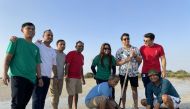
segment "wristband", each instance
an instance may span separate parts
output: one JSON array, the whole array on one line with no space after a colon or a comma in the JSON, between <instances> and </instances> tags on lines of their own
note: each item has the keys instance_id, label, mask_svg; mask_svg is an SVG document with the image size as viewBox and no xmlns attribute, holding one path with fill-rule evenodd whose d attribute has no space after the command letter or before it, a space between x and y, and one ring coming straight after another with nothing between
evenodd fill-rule
<instances>
[{"instance_id":1,"label":"wristband","mask_svg":"<svg viewBox=\"0 0 190 109\"><path fill-rule=\"evenodd\" d=\"M41 75L40 77L37 77L38 80L42 79Z\"/></svg>"},{"instance_id":2,"label":"wristband","mask_svg":"<svg viewBox=\"0 0 190 109\"><path fill-rule=\"evenodd\" d=\"M59 77L57 76L52 77L56 79Z\"/></svg>"}]
</instances>

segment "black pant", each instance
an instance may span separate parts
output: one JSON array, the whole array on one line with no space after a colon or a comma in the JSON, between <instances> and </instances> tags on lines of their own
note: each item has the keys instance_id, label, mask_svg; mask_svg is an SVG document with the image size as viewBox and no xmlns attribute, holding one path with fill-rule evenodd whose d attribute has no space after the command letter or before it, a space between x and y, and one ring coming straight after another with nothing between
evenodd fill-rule
<instances>
[{"instance_id":1,"label":"black pant","mask_svg":"<svg viewBox=\"0 0 190 109\"><path fill-rule=\"evenodd\" d=\"M150 80L148 76L144 76L144 78L142 75L142 80L144 85L145 91L145 96L147 99L147 86L149 82L150 84Z\"/></svg>"},{"instance_id":2,"label":"black pant","mask_svg":"<svg viewBox=\"0 0 190 109\"><path fill-rule=\"evenodd\" d=\"M14 76L12 77L11 78L11 92L12 90L11 94L12 98L11 103L11 109L25 109L31 97L34 86L34 84L29 80L23 77L18 76Z\"/></svg>"},{"instance_id":3,"label":"black pant","mask_svg":"<svg viewBox=\"0 0 190 109\"><path fill-rule=\"evenodd\" d=\"M45 101L46 97L49 87L50 82L50 78L42 76L43 83L44 83L43 87L39 87L38 84L38 82L36 85L33 92L32 97L32 109L44 109Z\"/></svg>"},{"instance_id":4,"label":"black pant","mask_svg":"<svg viewBox=\"0 0 190 109\"><path fill-rule=\"evenodd\" d=\"M96 83L99 84L103 82L108 82L108 80L104 80L98 79L96 77ZM115 101L115 88L112 88L112 97Z\"/></svg>"}]
</instances>

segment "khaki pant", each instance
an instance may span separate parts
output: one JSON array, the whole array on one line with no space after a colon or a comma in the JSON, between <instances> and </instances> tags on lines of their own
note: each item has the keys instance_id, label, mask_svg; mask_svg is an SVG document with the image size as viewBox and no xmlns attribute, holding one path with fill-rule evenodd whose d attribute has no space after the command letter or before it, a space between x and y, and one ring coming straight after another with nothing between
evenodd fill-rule
<instances>
[{"instance_id":1,"label":"khaki pant","mask_svg":"<svg viewBox=\"0 0 190 109\"><path fill-rule=\"evenodd\" d=\"M107 98L109 97L103 96L98 96L91 99L91 100L86 102L86 106L90 109L99 108L99 107L101 103L105 103L106 105L106 109L112 108L110 109L115 109L117 106L116 102L113 100Z\"/></svg>"},{"instance_id":2,"label":"khaki pant","mask_svg":"<svg viewBox=\"0 0 190 109\"><path fill-rule=\"evenodd\" d=\"M94 108L98 108L101 102L107 102L107 97L105 96L99 96L95 97L88 102L87 101L86 105L89 109Z\"/></svg>"},{"instance_id":3,"label":"khaki pant","mask_svg":"<svg viewBox=\"0 0 190 109\"><path fill-rule=\"evenodd\" d=\"M62 92L63 84L63 79L58 79L57 83L54 79L51 79L50 84L50 92L51 100L51 104L53 108L54 109L58 109L59 98Z\"/></svg>"},{"instance_id":4,"label":"khaki pant","mask_svg":"<svg viewBox=\"0 0 190 109\"><path fill-rule=\"evenodd\" d=\"M77 94L82 93L82 86L81 79L69 78L67 78L65 79L66 83L66 88L69 95L73 95Z\"/></svg>"}]
</instances>

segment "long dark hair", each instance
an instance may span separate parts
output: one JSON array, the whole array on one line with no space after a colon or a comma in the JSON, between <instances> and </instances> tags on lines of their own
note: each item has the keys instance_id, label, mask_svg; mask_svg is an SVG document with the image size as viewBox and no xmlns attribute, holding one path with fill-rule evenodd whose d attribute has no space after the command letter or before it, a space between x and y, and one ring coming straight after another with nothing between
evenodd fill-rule
<instances>
[{"instance_id":1,"label":"long dark hair","mask_svg":"<svg viewBox=\"0 0 190 109\"><path fill-rule=\"evenodd\" d=\"M100 62L101 60L101 66L104 67L105 67L104 63L103 62L104 57L105 59L104 47L107 45L109 47L110 51L108 55L107 54L109 61L109 68L111 71L112 63L112 58L111 51L111 47L109 43L104 43L101 45L100 54L99 54L101 58Z\"/></svg>"}]
</instances>

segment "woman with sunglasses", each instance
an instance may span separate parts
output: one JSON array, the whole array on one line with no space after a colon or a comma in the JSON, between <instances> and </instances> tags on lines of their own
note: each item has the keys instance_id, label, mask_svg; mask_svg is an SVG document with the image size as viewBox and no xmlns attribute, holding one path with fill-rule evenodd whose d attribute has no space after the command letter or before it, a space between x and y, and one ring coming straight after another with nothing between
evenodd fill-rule
<instances>
[{"instance_id":1,"label":"woman with sunglasses","mask_svg":"<svg viewBox=\"0 0 190 109\"><path fill-rule=\"evenodd\" d=\"M111 75L115 75L116 71L116 62L115 58L111 53L111 47L109 43L103 43L101 47L100 52L93 60L91 67L93 74L94 72L94 77L96 81L97 84L99 84L103 82L107 82L109 78ZM113 92L112 95L113 99L115 98L114 93L115 92L113 88ZM95 69L97 66L97 70Z\"/></svg>"}]
</instances>

